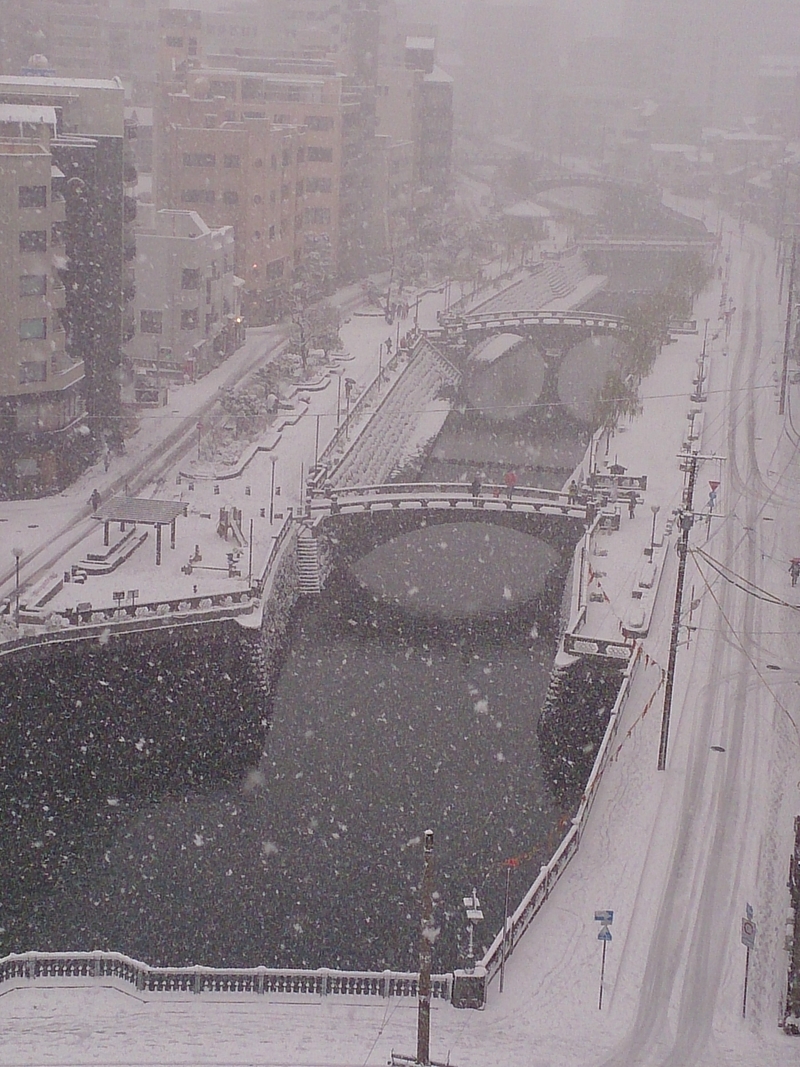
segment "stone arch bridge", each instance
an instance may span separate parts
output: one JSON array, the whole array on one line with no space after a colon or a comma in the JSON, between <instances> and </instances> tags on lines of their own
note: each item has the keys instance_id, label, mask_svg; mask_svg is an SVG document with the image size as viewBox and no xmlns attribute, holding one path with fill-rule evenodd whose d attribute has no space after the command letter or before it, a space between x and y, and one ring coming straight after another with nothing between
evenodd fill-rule
<instances>
[{"instance_id":1,"label":"stone arch bridge","mask_svg":"<svg viewBox=\"0 0 800 1067\"><path fill-rule=\"evenodd\" d=\"M484 485L477 499L465 483L392 483L383 485L343 487L312 496L307 505L303 531L298 540L298 559L302 590L316 593L321 587L319 542L323 540L335 548L336 555L348 562L359 558L386 541L426 526L478 522L503 526L539 539L556 548L565 563L571 559L575 546L594 516L592 506L575 502L562 492L525 486L516 486L509 500L505 486Z\"/></svg>"},{"instance_id":2,"label":"stone arch bridge","mask_svg":"<svg viewBox=\"0 0 800 1067\"><path fill-rule=\"evenodd\" d=\"M438 329L426 332L429 339L450 345L466 346L469 350L479 341L498 333L516 333L537 343L537 347L568 349L586 339L599 334L617 336L624 340L633 330L626 318L615 314L574 311L499 310L442 317Z\"/></svg>"}]
</instances>

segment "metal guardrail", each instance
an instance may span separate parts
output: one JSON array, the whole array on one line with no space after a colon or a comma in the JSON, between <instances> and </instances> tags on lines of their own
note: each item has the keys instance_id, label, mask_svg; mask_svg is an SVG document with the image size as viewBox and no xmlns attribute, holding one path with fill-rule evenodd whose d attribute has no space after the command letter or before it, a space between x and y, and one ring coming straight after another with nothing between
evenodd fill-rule
<instances>
[{"instance_id":1,"label":"metal guardrail","mask_svg":"<svg viewBox=\"0 0 800 1067\"><path fill-rule=\"evenodd\" d=\"M637 646L636 652L623 675L621 686L610 715L608 724L579 806L571 825L550 861L542 867L539 875L527 892L511 917L506 931L500 930L479 964L486 972L486 988L500 969L503 959L507 960L571 860L578 850L581 836L588 820L604 772L611 756L611 748L618 731L620 721L640 657L641 647Z\"/></svg>"},{"instance_id":2,"label":"metal guardrail","mask_svg":"<svg viewBox=\"0 0 800 1067\"><path fill-rule=\"evenodd\" d=\"M354 996L372 998L417 998L419 975L412 972L394 972L342 971L323 968L309 970L260 967L248 968L216 968L197 965L185 967L154 967L117 952L31 952L12 954L0 959L0 985L9 982L73 979L103 980L114 979L139 991L155 993L278 994L289 996ZM449 973L431 976L431 997L438 1000L449 1001L452 995L453 975Z\"/></svg>"}]
</instances>

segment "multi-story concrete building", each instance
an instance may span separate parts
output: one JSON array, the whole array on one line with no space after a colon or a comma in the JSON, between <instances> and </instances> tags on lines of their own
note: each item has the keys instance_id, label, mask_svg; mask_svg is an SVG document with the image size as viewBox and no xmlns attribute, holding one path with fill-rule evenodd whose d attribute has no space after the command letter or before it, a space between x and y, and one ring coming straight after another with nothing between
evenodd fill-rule
<instances>
[{"instance_id":1,"label":"multi-story concrete building","mask_svg":"<svg viewBox=\"0 0 800 1067\"><path fill-rule=\"evenodd\" d=\"M231 225L235 231L237 273L244 281L243 312L250 325L272 321L287 308L294 270L299 263L301 247L298 240L304 224L306 149L305 129L286 123L278 124L246 101L237 106L220 91L235 91L235 78L191 74L185 92L165 94L157 119L156 203L160 207L197 210L211 227ZM323 195L314 193L329 186L317 179L308 195L319 202ZM320 227L331 224L331 214L313 216Z\"/></svg>"},{"instance_id":2,"label":"multi-story concrete building","mask_svg":"<svg viewBox=\"0 0 800 1067\"><path fill-rule=\"evenodd\" d=\"M66 465L78 463L77 455L114 441L119 434L121 345L124 304L133 296L132 280L124 271L125 248L131 244L125 233L135 217L136 200L125 194L124 118L124 91L118 82L36 77L18 78L0 77L0 104L19 104L53 108L58 121L47 150L51 162L64 177L63 188L65 217L63 225L49 231L44 251L57 253L65 286L66 353L72 365L83 364L82 392L87 413L88 438L76 442L72 458L65 459ZM126 176L135 181L135 171ZM58 480L65 474L59 469Z\"/></svg>"},{"instance_id":3,"label":"multi-story concrete building","mask_svg":"<svg viewBox=\"0 0 800 1067\"><path fill-rule=\"evenodd\" d=\"M435 64L435 40L431 38L405 38L404 64L392 64L380 68L378 75L377 100L377 131L399 144L410 142L413 146L413 175L411 181L409 209L411 217L432 209L452 192L453 94L453 79Z\"/></svg>"},{"instance_id":4,"label":"multi-story concrete building","mask_svg":"<svg viewBox=\"0 0 800 1067\"><path fill-rule=\"evenodd\" d=\"M158 388L163 383L192 379L205 373L231 353L240 341L239 286L234 274L234 235L232 226L210 229L196 211L156 210L153 204L140 205L137 221L137 252L135 312L136 333L125 349L136 370L137 393Z\"/></svg>"},{"instance_id":5,"label":"multi-story concrete building","mask_svg":"<svg viewBox=\"0 0 800 1067\"><path fill-rule=\"evenodd\" d=\"M56 132L55 108L1 104L0 109L0 280L4 295L0 307L0 494L8 497L37 492L63 483L69 472L69 447L60 447L82 419L84 408L79 386L84 374L83 361L67 356L64 314L65 290L60 271L65 213L63 178L54 165L49 145Z\"/></svg>"}]
</instances>

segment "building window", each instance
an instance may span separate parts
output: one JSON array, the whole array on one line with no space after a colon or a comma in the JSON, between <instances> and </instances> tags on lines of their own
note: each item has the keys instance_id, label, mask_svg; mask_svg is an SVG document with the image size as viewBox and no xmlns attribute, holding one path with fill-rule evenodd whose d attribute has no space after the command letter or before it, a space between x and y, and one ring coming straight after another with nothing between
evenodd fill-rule
<instances>
[{"instance_id":1,"label":"building window","mask_svg":"<svg viewBox=\"0 0 800 1067\"><path fill-rule=\"evenodd\" d=\"M199 308L181 310L181 320L180 329L187 331L197 329L199 324Z\"/></svg>"},{"instance_id":2,"label":"building window","mask_svg":"<svg viewBox=\"0 0 800 1067\"><path fill-rule=\"evenodd\" d=\"M188 55L193 56L197 54L197 38L190 37L188 40Z\"/></svg>"},{"instance_id":3,"label":"building window","mask_svg":"<svg viewBox=\"0 0 800 1067\"><path fill-rule=\"evenodd\" d=\"M334 128L334 119L330 116L306 116L305 123L310 130L320 132L329 131Z\"/></svg>"},{"instance_id":4,"label":"building window","mask_svg":"<svg viewBox=\"0 0 800 1067\"><path fill-rule=\"evenodd\" d=\"M194 268L182 268L181 285L182 290L195 290L199 289L201 280L201 270Z\"/></svg>"},{"instance_id":5,"label":"building window","mask_svg":"<svg viewBox=\"0 0 800 1067\"><path fill-rule=\"evenodd\" d=\"M39 339L45 339L47 335L45 316L36 318L24 319L20 320L19 327L19 337L20 341Z\"/></svg>"},{"instance_id":6,"label":"building window","mask_svg":"<svg viewBox=\"0 0 800 1067\"><path fill-rule=\"evenodd\" d=\"M275 170L276 168L277 170L277 158L276 154L273 153L271 156L271 169Z\"/></svg>"},{"instance_id":7,"label":"building window","mask_svg":"<svg viewBox=\"0 0 800 1067\"><path fill-rule=\"evenodd\" d=\"M269 240L274 240L275 238L275 226L274 224L269 226Z\"/></svg>"},{"instance_id":8,"label":"building window","mask_svg":"<svg viewBox=\"0 0 800 1067\"><path fill-rule=\"evenodd\" d=\"M253 203L256 205L260 205L262 202L262 198L260 194L257 194L253 196Z\"/></svg>"},{"instance_id":9,"label":"building window","mask_svg":"<svg viewBox=\"0 0 800 1067\"><path fill-rule=\"evenodd\" d=\"M140 332L143 334L162 334L163 311L142 310L140 313Z\"/></svg>"},{"instance_id":10,"label":"building window","mask_svg":"<svg viewBox=\"0 0 800 1067\"><path fill-rule=\"evenodd\" d=\"M18 204L19 208L45 208L47 205L47 186L19 186L19 199Z\"/></svg>"},{"instance_id":11,"label":"building window","mask_svg":"<svg viewBox=\"0 0 800 1067\"><path fill-rule=\"evenodd\" d=\"M253 240L256 241L260 241L262 235L260 230L255 230L253 234Z\"/></svg>"},{"instance_id":12,"label":"building window","mask_svg":"<svg viewBox=\"0 0 800 1067\"><path fill-rule=\"evenodd\" d=\"M307 158L309 162L332 162L333 158L333 149L329 148L309 146L307 152Z\"/></svg>"},{"instance_id":13,"label":"building window","mask_svg":"<svg viewBox=\"0 0 800 1067\"><path fill-rule=\"evenodd\" d=\"M242 82L241 89L241 98L243 102L263 101L265 98L264 85L255 80L247 79Z\"/></svg>"},{"instance_id":14,"label":"building window","mask_svg":"<svg viewBox=\"0 0 800 1067\"><path fill-rule=\"evenodd\" d=\"M301 147L297 151L297 161L299 164L305 162L305 148Z\"/></svg>"},{"instance_id":15,"label":"building window","mask_svg":"<svg viewBox=\"0 0 800 1067\"><path fill-rule=\"evenodd\" d=\"M19 372L19 380L22 385L47 381L47 365L45 361L37 361L35 362L25 362L20 365Z\"/></svg>"},{"instance_id":16,"label":"building window","mask_svg":"<svg viewBox=\"0 0 800 1067\"><path fill-rule=\"evenodd\" d=\"M291 151L285 148L282 153L282 167L286 167L290 166L291 162Z\"/></svg>"},{"instance_id":17,"label":"building window","mask_svg":"<svg viewBox=\"0 0 800 1067\"><path fill-rule=\"evenodd\" d=\"M21 253L42 252L47 250L47 230L27 230L19 232L19 250Z\"/></svg>"},{"instance_id":18,"label":"building window","mask_svg":"<svg viewBox=\"0 0 800 1067\"><path fill-rule=\"evenodd\" d=\"M270 191L270 204L275 207L276 201L276 193L274 189Z\"/></svg>"},{"instance_id":19,"label":"building window","mask_svg":"<svg viewBox=\"0 0 800 1067\"><path fill-rule=\"evenodd\" d=\"M284 259L279 259L268 264L266 268L266 277L268 281L274 281L282 277L284 273Z\"/></svg>"},{"instance_id":20,"label":"building window","mask_svg":"<svg viewBox=\"0 0 800 1067\"><path fill-rule=\"evenodd\" d=\"M308 194L321 193L330 193L332 189L332 182L330 177L319 177L317 178L309 178L306 183L306 190Z\"/></svg>"},{"instance_id":21,"label":"building window","mask_svg":"<svg viewBox=\"0 0 800 1067\"><path fill-rule=\"evenodd\" d=\"M226 168L240 168L241 164L241 157L237 154L227 154L223 156L223 166Z\"/></svg>"},{"instance_id":22,"label":"building window","mask_svg":"<svg viewBox=\"0 0 800 1067\"><path fill-rule=\"evenodd\" d=\"M297 198L302 198L304 194L304 185L303 181L298 181L296 184L295 194Z\"/></svg>"},{"instance_id":23,"label":"building window","mask_svg":"<svg viewBox=\"0 0 800 1067\"><path fill-rule=\"evenodd\" d=\"M329 225L331 218L331 213L329 208L312 208L305 211L305 219L306 225L316 226Z\"/></svg>"},{"instance_id":24,"label":"building window","mask_svg":"<svg viewBox=\"0 0 800 1067\"><path fill-rule=\"evenodd\" d=\"M169 36L169 34L166 38L166 46L169 48L174 48L179 49L183 47L183 38L179 36Z\"/></svg>"},{"instance_id":25,"label":"building window","mask_svg":"<svg viewBox=\"0 0 800 1067\"><path fill-rule=\"evenodd\" d=\"M185 203L214 203L215 199L215 193L213 189L184 189L181 194L181 200Z\"/></svg>"},{"instance_id":26,"label":"building window","mask_svg":"<svg viewBox=\"0 0 800 1067\"><path fill-rule=\"evenodd\" d=\"M199 167L210 168L216 166L216 155L213 153L194 152L196 153L183 153L183 163L184 167Z\"/></svg>"},{"instance_id":27,"label":"building window","mask_svg":"<svg viewBox=\"0 0 800 1067\"><path fill-rule=\"evenodd\" d=\"M47 275L21 275L19 281L19 295L23 297L28 296L37 296L46 295L47 291Z\"/></svg>"},{"instance_id":28,"label":"building window","mask_svg":"<svg viewBox=\"0 0 800 1067\"><path fill-rule=\"evenodd\" d=\"M223 202L228 205L233 205L238 204L239 200L238 192L234 190L225 190L223 193Z\"/></svg>"}]
</instances>

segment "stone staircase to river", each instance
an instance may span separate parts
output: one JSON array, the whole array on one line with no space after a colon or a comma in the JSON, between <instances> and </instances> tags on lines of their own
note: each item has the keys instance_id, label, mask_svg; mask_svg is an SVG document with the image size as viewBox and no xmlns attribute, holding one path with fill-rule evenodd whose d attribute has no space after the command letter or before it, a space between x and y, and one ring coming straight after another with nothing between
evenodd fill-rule
<instances>
[{"instance_id":1,"label":"stone staircase to river","mask_svg":"<svg viewBox=\"0 0 800 1067\"><path fill-rule=\"evenodd\" d=\"M303 526L298 532L296 545L298 576L298 587L301 594L318 595L321 591L322 583L318 539L314 537L308 527Z\"/></svg>"}]
</instances>

